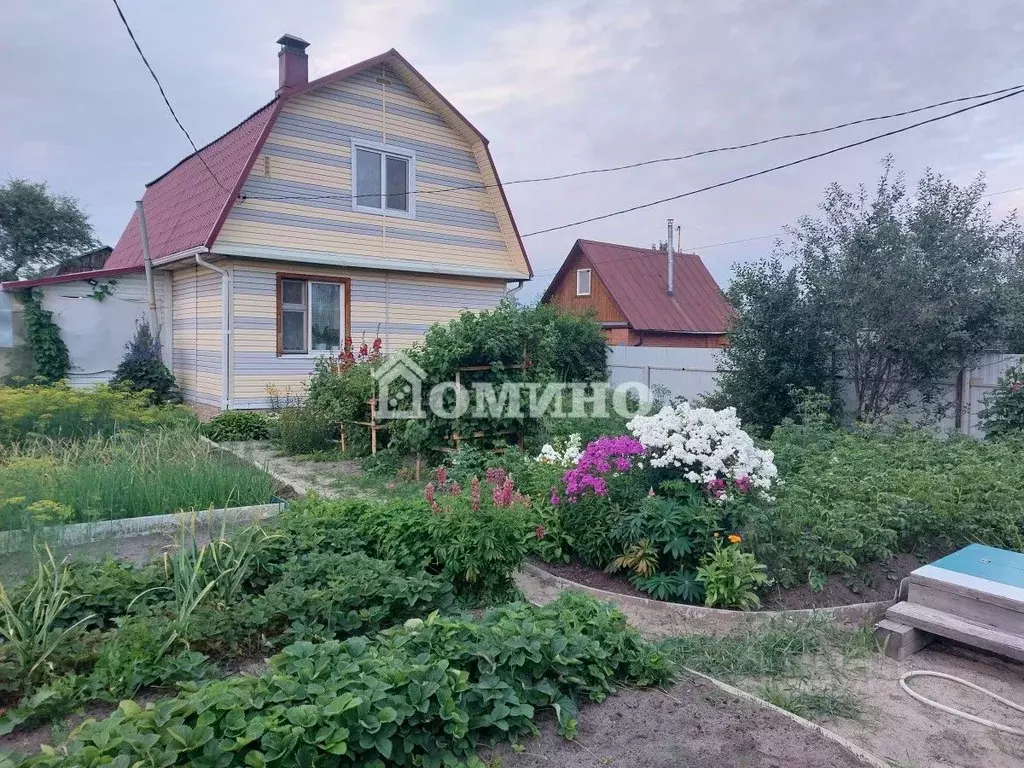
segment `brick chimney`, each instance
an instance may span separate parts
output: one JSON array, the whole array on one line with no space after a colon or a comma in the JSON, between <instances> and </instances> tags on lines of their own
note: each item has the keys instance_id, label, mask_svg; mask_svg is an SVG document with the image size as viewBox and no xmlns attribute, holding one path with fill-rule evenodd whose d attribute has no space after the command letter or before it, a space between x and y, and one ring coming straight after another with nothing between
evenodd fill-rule
<instances>
[{"instance_id":1,"label":"brick chimney","mask_svg":"<svg viewBox=\"0 0 1024 768\"><path fill-rule=\"evenodd\" d=\"M279 87L276 94L281 94L303 86L308 83L308 57L304 50L310 45L307 41L293 35L285 34L277 42L281 47L278 54L279 62Z\"/></svg>"}]
</instances>

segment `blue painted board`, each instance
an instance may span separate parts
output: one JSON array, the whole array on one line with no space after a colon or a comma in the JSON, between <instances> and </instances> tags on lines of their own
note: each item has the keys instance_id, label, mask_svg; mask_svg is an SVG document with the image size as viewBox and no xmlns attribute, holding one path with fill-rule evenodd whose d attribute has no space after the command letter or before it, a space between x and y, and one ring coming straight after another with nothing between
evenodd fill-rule
<instances>
[{"instance_id":1,"label":"blue painted board","mask_svg":"<svg viewBox=\"0 0 1024 768\"><path fill-rule=\"evenodd\" d=\"M931 567L1024 589L1024 554L978 544L973 544L932 563Z\"/></svg>"}]
</instances>

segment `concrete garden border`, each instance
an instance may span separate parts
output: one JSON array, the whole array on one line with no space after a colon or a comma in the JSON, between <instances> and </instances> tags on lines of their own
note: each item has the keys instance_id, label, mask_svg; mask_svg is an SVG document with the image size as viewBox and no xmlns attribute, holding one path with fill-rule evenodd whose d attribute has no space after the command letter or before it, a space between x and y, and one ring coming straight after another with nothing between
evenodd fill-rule
<instances>
[{"instance_id":1,"label":"concrete garden border","mask_svg":"<svg viewBox=\"0 0 1024 768\"><path fill-rule=\"evenodd\" d=\"M48 526L42 529L42 538L49 543L64 545L80 545L113 538L124 538L160 533L174 534L194 515L198 528L213 530L224 524L229 526L254 522L276 515L285 507L284 502L259 505L190 511L159 515L62 525ZM23 549L30 542L31 532L22 529L0 532L0 554L5 554Z\"/></svg>"},{"instance_id":2,"label":"concrete garden border","mask_svg":"<svg viewBox=\"0 0 1024 768\"><path fill-rule=\"evenodd\" d=\"M577 583L555 575L532 563L526 561L521 568L524 574L548 588L579 591L616 606L645 634L664 636L687 634L719 635L754 624L779 618L804 619L814 617L827 617L837 623L867 626L882 618L888 608L897 601L892 600L831 607L793 610L745 612L674 603L611 592Z\"/></svg>"}]
</instances>

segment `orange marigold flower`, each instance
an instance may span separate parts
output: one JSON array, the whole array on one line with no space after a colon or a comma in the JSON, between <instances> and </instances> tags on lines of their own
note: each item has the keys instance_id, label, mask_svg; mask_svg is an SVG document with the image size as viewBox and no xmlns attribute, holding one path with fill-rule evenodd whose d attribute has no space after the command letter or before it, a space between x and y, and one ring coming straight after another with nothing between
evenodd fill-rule
<instances>
[{"instance_id":1,"label":"orange marigold flower","mask_svg":"<svg viewBox=\"0 0 1024 768\"><path fill-rule=\"evenodd\" d=\"M728 537L729 542L733 544L737 544L742 541L741 537L737 534L730 534Z\"/></svg>"}]
</instances>

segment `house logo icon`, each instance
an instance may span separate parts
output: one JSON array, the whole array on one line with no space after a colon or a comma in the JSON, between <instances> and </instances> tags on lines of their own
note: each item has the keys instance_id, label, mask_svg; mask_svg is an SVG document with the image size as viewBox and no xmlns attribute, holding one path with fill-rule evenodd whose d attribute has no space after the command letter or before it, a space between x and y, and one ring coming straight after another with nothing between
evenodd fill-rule
<instances>
[{"instance_id":1,"label":"house logo icon","mask_svg":"<svg viewBox=\"0 0 1024 768\"><path fill-rule=\"evenodd\" d=\"M402 352L395 352L373 371L372 376L376 380L378 392L377 396L378 414L383 419L420 419L425 417L422 405L422 384L426 377L425 371L415 362Z\"/></svg>"}]
</instances>

